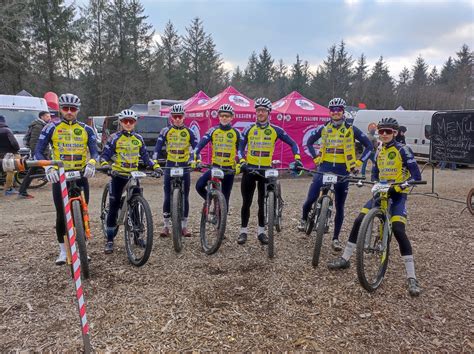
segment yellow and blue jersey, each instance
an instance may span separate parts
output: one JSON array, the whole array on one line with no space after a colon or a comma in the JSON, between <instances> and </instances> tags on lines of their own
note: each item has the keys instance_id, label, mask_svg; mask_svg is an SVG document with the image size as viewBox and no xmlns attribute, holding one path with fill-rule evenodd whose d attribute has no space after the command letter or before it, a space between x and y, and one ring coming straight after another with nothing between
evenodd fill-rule
<instances>
[{"instance_id":1,"label":"yellow and blue jersey","mask_svg":"<svg viewBox=\"0 0 474 354\"><path fill-rule=\"evenodd\" d=\"M97 160L98 154L96 139L93 129L89 126L76 120L68 121L63 119L55 123L51 123L45 126L40 135L36 147L34 155L36 160L44 160L48 159L43 153L50 143L52 152L51 157L52 160L61 160L64 164L65 170L80 170L84 168L87 163L87 152L89 151L91 159Z\"/></svg>"},{"instance_id":2,"label":"yellow and blue jersey","mask_svg":"<svg viewBox=\"0 0 474 354\"><path fill-rule=\"evenodd\" d=\"M128 174L132 171L136 171L138 168L139 159L141 158L146 166L153 167L154 163L149 156L142 136L135 132L128 132L123 130L112 135L105 146L101 156L101 160L108 162L112 161L112 159L115 155L115 160L112 165L112 170L116 171L123 174Z\"/></svg>"},{"instance_id":3,"label":"yellow and blue jersey","mask_svg":"<svg viewBox=\"0 0 474 354\"><path fill-rule=\"evenodd\" d=\"M242 134L238 152L239 160L244 158L245 154L245 147L247 146L246 160L249 165L261 167L271 167L271 164L276 141L278 138L290 146L294 155L299 157L299 148L295 141L281 128L270 124L270 123L261 124L257 122L246 128Z\"/></svg>"},{"instance_id":4,"label":"yellow and blue jersey","mask_svg":"<svg viewBox=\"0 0 474 354\"><path fill-rule=\"evenodd\" d=\"M192 130L185 126L181 127L170 126L165 128L161 131L156 144L154 152L154 159L159 157L163 146L166 146L167 158L167 162L172 162L178 164L182 164L187 163L190 159L190 148L194 149L197 145L197 139Z\"/></svg>"},{"instance_id":5,"label":"yellow and blue jersey","mask_svg":"<svg viewBox=\"0 0 474 354\"><path fill-rule=\"evenodd\" d=\"M238 148L241 138L241 133L230 125L224 126L220 124L212 128L203 136L193 152L196 160L200 152L210 141L212 146L212 164L217 166L226 167L234 167Z\"/></svg>"}]
</instances>

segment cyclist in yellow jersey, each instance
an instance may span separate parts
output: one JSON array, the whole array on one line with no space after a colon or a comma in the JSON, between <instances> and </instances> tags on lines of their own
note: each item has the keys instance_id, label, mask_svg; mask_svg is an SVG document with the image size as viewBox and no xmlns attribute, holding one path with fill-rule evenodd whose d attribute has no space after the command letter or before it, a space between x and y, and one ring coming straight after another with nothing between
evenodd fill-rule
<instances>
[{"instance_id":1,"label":"cyclist in yellow jersey","mask_svg":"<svg viewBox=\"0 0 474 354\"><path fill-rule=\"evenodd\" d=\"M240 132L235 128L233 128L231 123L234 116L234 112L233 107L229 104L222 104L218 111L219 120L220 124L210 129L201 139L194 151L194 163L199 163L199 152L211 141L212 147L212 165L224 169L237 169L236 174L240 168L236 164L237 151L241 136ZM211 170L207 170L198 180L196 184L196 190L202 198L206 199L206 189L207 183L211 177ZM228 206L234 179L234 174L230 173L225 175L222 181L222 191L225 197Z\"/></svg>"},{"instance_id":2,"label":"cyclist in yellow jersey","mask_svg":"<svg viewBox=\"0 0 474 354\"><path fill-rule=\"evenodd\" d=\"M85 197L87 203L89 199L89 189L88 178L95 176L95 167L98 156L98 151L94 131L89 126L77 121L77 117L81 104L80 99L75 95L68 93L60 96L59 101L61 121L47 124L39 136L34 155L36 160L44 160L49 159L44 153L50 143L52 150L52 160L62 160L66 171L75 170L84 170L83 177L77 181L77 185L83 188ZM57 265L65 264L66 260L66 252L64 244L64 236L66 232L64 217L63 203L57 168L49 166L45 168L47 180L52 183L53 198L56 211L56 233L60 248L60 254L56 261ZM90 159L87 158L88 151L90 155Z\"/></svg>"},{"instance_id":3,"label":"cyclist in yellow jersey","mask_svg":"<svg viewBox=\"0 0 474 354\"><path fill-rule=\"evenodd\" d=\"M342 98L333 98L329 103L328 107L330 112L331 120L325 124L318 127L313 131L307 142L307 146L315 164L318 166L318 172L329 172L341 175L348 175L350 172L357 173L360 166L368 159L373 148L372 144L364 133L357 128L347 123L344 118L345 102ZM332 243L332 248L336 251L342 250L339 238L340 231L342 227L344 218L344 207L348 192L349 186L348 181L335 184L335 207L336 211L334 219L334 231ZM304 231L306 221L312 205L318 199L323 182L323 174L315 174L302 209L302 218L300 223L297 227L299 231ZM364 147L364 150L358 161L355 151L355 140L361 142ZM320 149L320 156L317 156L313 145L321 138Z\"/></svg>"},{"instance_id":4,"label":"cyclist in yellow jersey","mask_svg":"<svg viewBox=\"0 0 474 354\"><path fill-rule=\"evenodd\" d=\"M171 196L171 184L169 167L174 167L178 166L185 167L192 161L191 150L195 148L197 144L197 140L193 131L184 125L185 110L181 104L174 104L170 111L170 120L171 126L163 129L158 137L154 153L154 159L159 158L163 147L165 145L167 155L164 174L164 196L163 207L164 227L159 236L166 237L170 235L169 231L171 224L170 204ZM191 233L187 228L187 219L189 211L190 170L185 169L183 178L184 184L184 200L185 198L184 213L182 223L182 234L186 237L190 237Z\"/></svg>"},{"instance_id":5,"label":"cyclist in yellow jersey","mask_svg":"<svg viewBox=\"0 0 474 354\"><path fill-rule=\"evenodd\" d=\"M101 155L101 165L104 166L113 161L112 166L113 173L111 179L109 187L109 209L106 222L107 241L104 250L105 254L113 253L114 238L118 229L116 224L121 197L124 189L129 180L130 172L138 170L139 157L141 158L145 165L154 169L157 174L162 175L163 173L158 163L153 162L149 156L142 136L134 131L137 120L137 116L133 110L125 109L119 113L118 117L121 129L121 131L114 134L110 137Z\"/></svg>"},{"instance_id":6,"label":"cyclist in yellow jersey","mask_svg":"<svg viewBox=\"0 0 474 354\"><path fill-rule=\"evenodd\" d=\"M247 241L248 227L247 229L253 196L256 186L258 189L258 224L257 237L261 244L268 244L268 239L265 233L264 210L264 191L265 179L255 174L249 173L249 169L254 169L263 170L271 168L273 153L275 146L276 140L280 139L287 144L291 146L295 161L294 167L301 166L299 147L291 137L281 128L270 124L269 117L272 107L270 100L266 98L258 98L255 102L255 106L257 117L257 122L244 130L239 147L238 155L240 163L240 168L243 174L241 185L241 191L243 202L241 212L241 228L237 243L242 245ZM247 152L244 151L247 146Z\"/></svg>"},{"instance_id":7,"label":"cyclist in yellow jersey","mask_svg":"<svg viewBox=\"0 0 474 354\"><path fill-rule=\"evenodd\" d=\"M372 181L385 181L390 183L399 182L403 182L407 180L413 180L417 181L421 180L421 174L418 166L412 151L409 147L398 142L395 139L399 125L395 118L384 118L377 124L379 138L383 146L376 153L376 163L373 167L372 174ZM407 217L406 203L408 190L407 189L408 185L397 185L389 190L389 196L391 200L390 209L393 234L398 242L401 254L405 264L407 279L408 291L411 296L418 296L421 291L416 279L413 253L411 244L405 232ZM360 226L364 217L372 207L373 198L365 204L357 218L355 220L350 234L349 239L342 256L328 263L329 269L347 269L350 265L349 259L356 247L357 238Z\"/></svg>"}]
</instances>

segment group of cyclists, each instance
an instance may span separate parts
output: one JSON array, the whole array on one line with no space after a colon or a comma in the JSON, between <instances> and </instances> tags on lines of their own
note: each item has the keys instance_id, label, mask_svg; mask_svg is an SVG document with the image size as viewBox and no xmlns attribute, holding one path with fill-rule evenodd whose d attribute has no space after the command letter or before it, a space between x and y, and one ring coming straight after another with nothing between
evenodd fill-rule
<instances>
[{"instance_id":1,"label":"group of cyclists","mask_svg":"<svg viewBox=\"0 0 474 354\"><path fill-rule=\"evenodd\" d=\"M230 104L223 104L218 111L219 124L208 131L199 141L191 129L184 125L185 110L181 104L175 104L170 111L169 126L161 131L156 143L153 159L149 157L142 137L134 131L138 116L128 108L119 113L120 131L112 135L99 156L93 129L76 119L82 103L76 95L68 93L60 96L59 101L61 120L55 123L49 123L41 132L34 154L35 160L48 159L42 152L51 145L51 159L64 161L65 170L83 170L83 177L76 183L83 188L87 202L89 198L88 178L95 176L97 165L111 165L113 172L110 183L110 202L106 229L107 239L104 249L105 254L113 253L117 218L121 195L131 172L138 170L139 158L158 176L164 176L163 226L159 236L166 237L170 236L170 196L171 190L170 167L186 167L184 175L184 213L182 221L182 236L191 237L187 224L189 212L190 170L200 166L200 152L209 143L212 147L211 164L216 167L233 170L233 174L227 174L222 182L222 191L229 204L235 174L242 174L241 187L242 202L240 232L237 239L239 245L245 244L248 237L248 225L254 193L258 189L258 218L257 239L263 246L269 242L265 232L264 207L264 192L265 178L250 171L271 169L275 143L279 139L290 146L294 156L294 161L291 168L296 171L303 166L298 145L282 128L271 124L269 118L273 106L268 98L255 99L256 122L248 126L242 133L233 127L234 109ZM329 103L330 121L314 130L307 142L307 147L319 172L330 172L340 175L357 174L359 169L369 158L374 151L374 146L364 133L345 121L345 101L340 98L334 98ZM381 119L377 126L380 143L376 150L371 180L385 180L391 182L422 179L411 148L394 141L399 126L395 119L389 117ZM412 248L406 234L406 209L407 191L398 185L391 190L393 233L399 244L401 253L405 263L409 295L416 296L420 294L420 288L416 279ZM52 184L53 198L56 210L56 230L60 251L56 264L66 263L66 251L64 245L65 226L58 172L56 167L48 166L46 170L46 177ZM349 260L355 248L358 231L363 216L372 206L372 199L364 205L354 222L349 239L341 256L328 263L328 269L347 269L350 265ZM342 246L339 237L344 218L344 206L348 191L348 182L341 182L335 188L335 204L336 208L332 246L335 251L342 251ZM302 216L297 228L303 232L311 206L318 197L322 184L322 175L318 173L314 177L302 208ZM197 193L205 200L207 182L211 177L209 170L199 178L196 184ZM355 149L355 139L365 147L359 158ZM163 167L157 162L164 148L166 152L166 161ZM318 153L313 146L319 139L321 145Z\"/></svg>"}]
</instances>

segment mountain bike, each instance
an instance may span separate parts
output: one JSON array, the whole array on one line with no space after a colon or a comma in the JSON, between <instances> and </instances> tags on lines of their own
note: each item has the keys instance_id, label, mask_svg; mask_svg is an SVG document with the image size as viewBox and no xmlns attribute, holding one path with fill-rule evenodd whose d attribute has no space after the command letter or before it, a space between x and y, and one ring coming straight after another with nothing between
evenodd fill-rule
<instances>
[{"instance_id":1,"label":"mountain bike","mask_svg":"<svg viewBox=\"0 0 474 354\"><path fill-rule=\"evenodd\" d=\"M219 248L224 238L226 226L228 208L225 197L222 192L222 181L224 178L225 174L233 174L236 172L232 169L224 169L215 167L211 165L201 165L200 168L207 168L211 169L211 178L207 183L207 189L206 199L203 205L201 217L200 230L200 234L201 246L204 252L209 255L214 254Z\"/></svg>"},{"instance_id":2,"label":"mountain bike","mask_svg":"<svg viewBox=\"0 0 474 354\"><path fill-rule=\"evenodd\" d=\"M91 238L88 206L85 197L83 188L77 185L77 181L83 177L83 171L65 171L66 182L69 182L68 189L69 201L69 205L72 215L72 220L82 271L81 275L86 279L90 277L89 263L89 259L87 255L87 243ZM66 234L64 237L67 253L67 262L72 268L73 262L69 249L70 250L68 238ZM71 274L75 274L73 270Z\"/></svg>"},{"instance_id":3,"label":"mountain bike","mask_svg":"<svg viewBox=\"0 0 474 354\"><path fill-rule=\"evenodd\" d=\"M249 168L249 173L251 173L259 176L265 180L264 196L264 205L265 225L267 225L268 241L267 253L269 258L274 258L274 231L280 232L282 228L282 214L284 203L281 194L281 186L278 180L279 174L279 170L274 168L268 169L259 169ZM276 165L280 163L279 161L272 161L272 165Z\"/></svg>"},{"instance_id":4,"label":"mountain bike","mask_svg":"<svg viewBox=\"0 0 474 354\"><path fill-rule=\"evenodd\" d=\"M120 201L115 233L116 235L120 225L124 225L125 247L128 259L132 265L139 267L144 265L148 260L152 251L153 241L153 224L151 208L146 200L143 196L143 189L140 185L140 179L144 178L148 176L157 177L157 175L153 172L132 171L129 176L120 176L129 179L124 188L124 191ZM110 183L107 183L102 193L101 210L100 216L104 235L107 238L107 229L106 222L109 209L109 193ZM110 172L110 169L98 168L101 171L108 171L108 174L113 176L117 174L115 171Z\"/></svg>"},{"instance_id":5,"label":"mountain bike","mask_svg":"<svg viewBox=\"0 0 474 354\"><path fill-rule=\"evenodd\" d=\"M312 260L312 266L317 267L319 263L320 255L322 247L324 234L328 232L334 205L335 189L335 185L339 183L350 182L357 182L364 179L363 177L357 177L350 175L340 175L329 172L323 172L315 171L303 168L298 169L313 174L322 174L322 184L319 197L312 205L305 224L305 234L310 235L316 226L316 237Z\"/></svg>"},{"instance_id":6,"label":"mountain bike","mask_svg":"<svg viewBox=\"0 0 474 354\"><path fill-rule=\"evenodd\" d=\"M185 200L184 189L184 183L183 178L185 171L190 169L190 167L163 167L170 170L171 196L170 206L172 226L173 241L173 245L176 252L181 252L183 245L182 225L182 221L184 213Z\"/></svg>"},{"instance_id":7,"label":"mountain bike","mask_svg":"<svg viewBox=\"0 0 474 354\"><path fill-rule=\"evenodd\" d=\"M31 174L28 176L31 180L30 185L29 183L28 189L36 189L41 187L47 184L48 182L45 176L44 169L37 167L29 167L24 171L19 171L15 174L14 179L17 184L21 185L24 179L31 169ZM19 151L20 156L23 158L30 158L30 148L21 148Z\"/></svg>"},{"instance_id":8,"label":"mountain bike","mask_svg":"<svg viewBox=\"0 0 474 354\"><path fill-rule=\"evenodd\" d=\"M364 217L361 223L357 239L356 253L358 278L361 286L369 292L374 292L381 284L388 266L390 243L392 235L391 208L390 187L403 184L406 186L426 184L426 181L407 181L399 183L391 183L362 181L363 184L373 184L372 190L373 198L373 206Z\"/></svg>"}]
</instances>

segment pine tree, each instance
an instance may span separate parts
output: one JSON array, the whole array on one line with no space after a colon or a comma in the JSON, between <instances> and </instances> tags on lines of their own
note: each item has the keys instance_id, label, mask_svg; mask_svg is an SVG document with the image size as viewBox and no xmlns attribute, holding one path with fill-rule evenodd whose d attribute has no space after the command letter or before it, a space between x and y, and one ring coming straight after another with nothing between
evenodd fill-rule
<instances>
[{"instance_id":1,"label":"pine tree","mask_svg":"<svg viewBox=\"0 0 474 354\"><path fill-rule=\"evenodd\" d=\"M367 88L368 65L367 64L365 55L362 53L357 62L356 69L355 67L354 73L350 87L350 92L348 101L354 106L358 105L358 103L363 103L365 100Z\"/></svg>"},{"instance_id":2,"label":"pine tree","mask_svg":"<svg viewBox=\"0 0 474 354\"><path fill-rule=\"evenodd\" d=\"M271 55L265 46L260 54L259 54L255 70L255 83L259 86L263 88L268 87L273 80L275 71L274 66L274 61L271 57Z\"/></svg>"},{"instance_id":3,"label":"pine tree","mask_svg":"<svg viewBox=\"0 0 474 354\"><path fill-rule=\"evenodd\" d=\"M307 61L304 62L304 64L297 53L296 59L296 63L293 64L291 68L290 83L290 89L293 91L298 91L302 93L307 91L309 80L310 80L309 65Z\"/></svg>"},{"instance_id":4,"label":"pine tree","mask_svg":"<svg viewBox=\"0 0 474 354\"><path fill-rule=\"evenodd\" d=\"M272 95L271 95L273 100L276 100L284 96L287 92L289 84L289 80L287 74L287 67L284 63L282 59L281 58L275 68L275 73L274 90Z\"/></svg>"},{"instance_id":5,"label":"pine tree","mask_svg":"<svg viewBox=\"0 0 474 354\"><path fill-rule=\"evenodd\" d=\"M416 62L412 70L412 76L413 78L411 82L411 95L412 99L410 107L412 109L418 109L422 108L426 103L424 99L425 95L425 89L427 85L428 81L428 66L424 60L421 55L417 57Z\"/></svg>"},{"instance_id":6,"label":"pine tree","mask_svg":"<svg viewBox=\"0 0 474 354\"><path fill-rule=\"evenodd\" d=\"M456 80L456 90L463 101L459 103L461 108L466 109L470 100L470 107L474 107L474 102L469 99L474 97L472 90L473 90L473 78L474 74L473 67L473 54L470 50L468 46L464 44L459 52L456 53L457 57L454 62L454 73Z\"/></svg>"},{"instance_id":7,"label":"pine tree","mask_svg":"<svg viewBox=\"0 0 474 354\"><path fill-rule=\"evenodd\" d=\"M165 75L169 83L173 90L173 96L178 98L179 92L183 90L182 83L182 78L180 81L180 58L182 50L181 45L181 39L171 21L168 21L162 36L161 34L162 45L159 45L158 49L159 55L161 55L163 59L163 64L165 72Z\"/></svg>"},{"instance_id":8,"label":"pine tree","mask_svg":"<svg viewBox=\"0 0 474 354\"><path fill-rule=\"evenodd\" d=\"M389 74L389 71L386 64L383 60L383 57L381 56L374 66L370 75L368 85L367 101L368 105L371 109L389 109L393 107L394 101L393 99L394 93L393 81Z\"/></svg>"}]
</instances>

